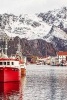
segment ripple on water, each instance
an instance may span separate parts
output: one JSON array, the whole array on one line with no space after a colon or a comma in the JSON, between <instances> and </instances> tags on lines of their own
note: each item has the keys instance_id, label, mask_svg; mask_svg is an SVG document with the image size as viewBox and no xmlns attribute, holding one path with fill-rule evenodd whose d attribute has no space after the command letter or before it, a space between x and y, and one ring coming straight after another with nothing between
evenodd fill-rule
<instances>
[{"instance_id":1,"label":"ripple on water","mask_svg":"<svg viewBox=\"0 0 67 100\"><path fill-rule=\"evenodd\" d=\"M62 69L53 69L55 68L51 69L47 68L47 69L42 66L40 67L39 65L38 69L36 65L33 69L32 66L31 66L27 69L27 73L26 80L27 78L26 86L25 91L26 89L25 94L25 100L66 100L67 98L67 70L65 69L60 68Z\"/></svg>"}]
</instances>

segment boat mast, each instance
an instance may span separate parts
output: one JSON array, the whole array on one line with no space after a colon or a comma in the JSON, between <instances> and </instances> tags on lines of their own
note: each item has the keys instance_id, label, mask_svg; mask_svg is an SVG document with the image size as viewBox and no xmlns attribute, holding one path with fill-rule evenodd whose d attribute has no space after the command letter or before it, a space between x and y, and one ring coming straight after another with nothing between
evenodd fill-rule
<instances>
[{"instance_id":1,"label":"boat mast","mask_svg":"<svg viewBox=\"0 0 67 100\"><path fill-rule=\"evenodd\" d=\"M7 39L5 39L5 53L7 56Z\"/></svg>"},{"instance_id":2,"label":"boat mast","mask_svg":"<svg viewBox=\"0 0 67 100\"><path fill-rule=\"evenodd\" d=\"M1 57L2 57L4 53L3 51L3 47L2 45L1 52Z\"/></svg>"},{"instance_id":3,"label":"boat mast","mask_svg":"<svg viewBox=\"0 0 67 100\"><path fill-rule=\"evenodd\" d=\"M18 53L21 57L22 55L21 48L20 41L20 37L18 40L18 45L17 52L15 53Z\"/></svg>"},{"instance_id":4,"label":"boat mast","mask_svg":"<svg viewBox=\"0 0 67 100\"><path fill-rule=\"evenodd\" d=\"M1 51L1 55L5 54L6 56L7 54L7 38L4 38L0 39L3 44L2 43ZM5 41L5 45L4 50L3 52L3 47Z\"/></svg>"}]
</instances>

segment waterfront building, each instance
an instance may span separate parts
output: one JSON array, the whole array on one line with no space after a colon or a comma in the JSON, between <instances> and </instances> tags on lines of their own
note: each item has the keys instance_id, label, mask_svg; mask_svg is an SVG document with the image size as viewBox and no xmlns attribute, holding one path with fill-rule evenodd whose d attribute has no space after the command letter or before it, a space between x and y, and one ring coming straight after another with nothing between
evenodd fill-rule
<instances>
[{"instance_id":1,"label":"waterfront building","mask_svg":"<svg viewBox=\"0 0 67 100\"><path fill-rule=\"evenodd\" d=\"M67 51L61 51L57 52L57 58L58 56L59 63L65 64L67 61Z\"/></svg>"}]
</instances>

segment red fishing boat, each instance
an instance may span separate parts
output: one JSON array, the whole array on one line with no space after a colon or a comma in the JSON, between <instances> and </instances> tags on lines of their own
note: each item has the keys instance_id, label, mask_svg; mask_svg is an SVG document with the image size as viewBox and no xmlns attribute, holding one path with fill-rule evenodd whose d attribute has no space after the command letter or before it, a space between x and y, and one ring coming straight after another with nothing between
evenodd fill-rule
<instances>
[{"instance_id":1,"label":"red fishing boat","mask_svg":"<svg viewBox=\"0 0 67 100\"><path fill-rule=\"evenodd\" d=\"M3 57L1 58L0 59L0 82L5 82L16 81L20 81L21 76L21 72L19 62L20 61L14 58L7 58Z\"/></svg>"},{"instance_id":2,"label":"red fishing boat","mask_svg":"<svg viewBox=\"0 0 67 100\"><path fill-rule=\"evenodd\" d=\"M21 59L21 57L18 51L18 49L16 55L9 57L7 55L7 40L5 43L5 53L3 52L3 48L0 55L0 82L5 82L16 81L20 81L21 77L21 65L25 63L24 62L20 63ZM24 66L23 65L23 69L26 70ZM23 74L25 74L24 71ZM24 61L24 60L23 59L23 61Z\"/></svg>"}]
</instances>

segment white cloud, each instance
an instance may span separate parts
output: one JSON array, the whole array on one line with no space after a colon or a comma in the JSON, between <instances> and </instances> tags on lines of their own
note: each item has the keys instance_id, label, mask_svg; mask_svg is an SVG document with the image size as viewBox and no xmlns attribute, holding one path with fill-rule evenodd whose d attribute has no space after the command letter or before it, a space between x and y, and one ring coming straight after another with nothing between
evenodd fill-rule
<instances>
[{"instance_id":1,"label":"white cloud","mask_svg":"<svg viewBox=\"0 0 67 100\"><path fill-rule=\"evenodd\" d=\"M0 0L0 13L12 13L16 14L27 13L35 13L44 12L48 10L59 8L63 6L67 6L67 0Z\"/></svg>"}]
</instances>

